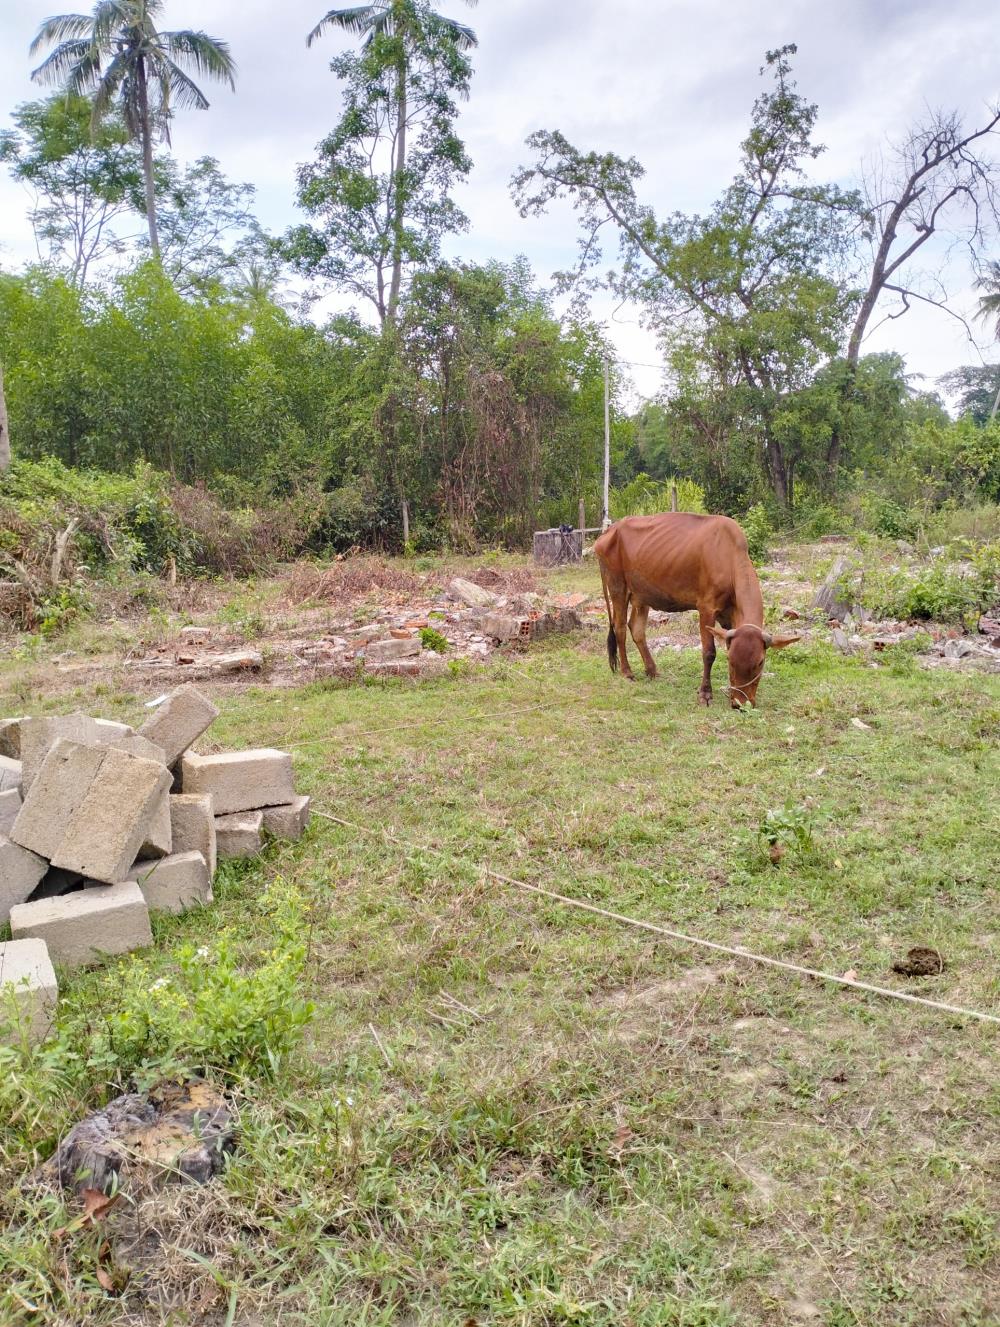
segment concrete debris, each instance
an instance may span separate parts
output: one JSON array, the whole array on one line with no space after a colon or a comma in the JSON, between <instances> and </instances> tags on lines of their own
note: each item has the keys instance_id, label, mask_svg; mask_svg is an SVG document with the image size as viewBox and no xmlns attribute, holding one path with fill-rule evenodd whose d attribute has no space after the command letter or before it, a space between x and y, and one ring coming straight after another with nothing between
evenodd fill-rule
<instances>
[{"instance_id":1,"label":"concrete debris","mask_svg":"<svg viewBox=\"0 0 1000 1327\"><path fill-rule=\"evenodd\" d=\"M370 641L364 648L364 656L366 664L376 664L418 656L422 649L422 643L418 636L403 638L390 637L386 639Z\"/></svg>"},{"instance_id":2,"label":"concrete debris","mask_svg":"<svg viewBox=\"0 0 1000 1327\"><path fill-rule=\"evenodd\" d=\"M0 754L20 761L21 755L20 732L20 726L25 716L0 719Z\"/></svg>"},{"instance_id":3,"label":"concrete debris","mask_svg":"<svg viewBox=\"0 0 1000 1327\"><path fill-rule=\"evenodd\" d=\"M200 852L207 864L210 878L214 877L217 863L217 850L214 811L211 794L172 794L169 799L172 836L172 849L176 853Z\"/></svg>"},{"instance_id":4,"label":"concrete debris","mask_svg":"<svg viewBox=\"0 0 1000 1327\"><path fill-rule=\"evenodd\" d=\"M94 1189L106 1194L129 1188L132 1181L139 1188L166 1181L184 1181L204 1184L222 1170L225 1154L235 1147L236 1119L220 1093L203 1080L193 1079L181 1084L164 1082L146 1094L121 1095L74 1126L36 1176L39 1180L68 1189Z\"/></svg>"},{"instance_id":5,"label":"concrete debris","mask_svg":"<svg viewBox=\"0 0 1000 1327\"><path fill-rule=\"evenodd\" d=\"M207 729L218 715L218 708L191 684L185 684L172 691L154 711L139 730L139 734L163 749L166 764L172 767L180 757Z\"/></svg>"},{"instance_id":6,"label":"concrete debris","mask_svg":"<svg viewBox=\"0 0 1000 1327\"><path fill-rule=\"evenodd\" d=\"M58 993L57 981L45 942L37 937L0 943L0 1043L17 1044L24 1040L32 1044L43 1040L50 1029Z\"/></svg>"},{"instance_id":7,"label":"concrete debris","mask_svg":"<svg viewBox=\"0 0 1000 1327\"><path fill-rule=\"evenodd\" d=\"M291 756L277 749L261 749L204 756L188 752L181 761L181 774L184 793L211 794L215 816L291 802L295 796Z\"/></svg>"},{"instance_id":8,"label":"concrete debris","mask_svg":"<svg viewBox=\"0 0 1000 1327\"><path fill-rule=\"evenodd\" d=\"M487 608L496 605L499 601L498 596L478 585L461 577L456 577L450 582L448 590L451 597L471 608Z\"/></svg>"},{"instance_id":9,"label":"concrete debris","mask_svg":"<svg viewBox=\"0 0 1000 1327\"><path fill-rule=\"evenodd\" d=\"M26 849L9 839L6 835L0 834L0 926L9 922L11 910L14 906L25 903L42 880L48 868L48 863L43 857Z\"/></svg>"},{"instance_id":10,"label":"concrete debris","mask_svg":"<svg viewBox=\"0 0 1000 1327\"><path fill-rule=\"evenodd\" d=\"M8 835L22 804L19 788L11 788L0 792L0 834Z\"/></svg>"},{"instance_id":11,"label":"concrete debris","mask_svg":"<svg viewBox=\"0 0 1000 1327\"><path fill-rule=\"evenodd\" d=\"M263 827L268 833L277 838L294 841L300 838L307 826L310 818L311 799L306 796L298 796L291 803L263 808Z\"/></svg>"},{"instance_id":12,"label":"concrete debris","mask_svg":"<svg viewBox=\"0 0 1000 1327\"><path fill-rule=\"evenodd\" d=\"M861 598L859 579L859 574L854 571L848 558L842 556L837 558L815 596L812 606L828 618L843 621L853 610L858 616L858 604Z\"/></svg>"},{"instance_id":13,"label":"concrete debris","mask_svg":"<svg viewBox=\"0 0 1000 1327\"><path fill-rule=\"evenodd\" d=\"M193 906L210 904L213 900L208 864L200 851L170 854L154 861L138 861L129 873L127 879L138 883L149 911L163 911L178 914Z\"/></svg>"},{"instance_id":14,"label":"concrete debris","mask_svg":"<svg viewBox=\"0 0 1000 1327\"><path fill-rule=\"evenodd\" d=\"M15 785L0 791L0 926L9 922L14 940L28 949L7 948L14 955L36 954L68 966L93 962L102 955L123 953L152 944L150 911L178 912L213 903L212 883L219 856L249 856L261 851L263 829L278 838L299 839L309 820L310 799L296 794L290 754L272 749L199 756L188 749L218 714L215 705L188 683L162 697L139 733L120 723L81 715L20 719L2 724L5 750L23 755L32 774L21 792L25 768L16 755L0 755L0 779ZM26 1015L32 1037L43 1035L49 1024L32 1006ZM391 642L420 649L419 636ZM6 987L0 967L0 998ZM39 991L50 987L39 977Z\"/></svg>"},{"instance_id":15,"label":"concrete debris","mask_svg":"<svg viewBox=\"0 0 1000 1327\"><path fill-rule=\"evenodd\" d=\"M19 904L11 909L10 924L14 939L33 938L44 940L54 961L65 966L77 966L95 961L102 956L125 953L152 944L152 937L147 906L139 885L133 882L81 889L60 897Z\"/></svg>"},{"instance_id":16,"label":"concrete debris","mask_svg":"<svg viewBox=\"0 0 1000 1327\"><path fill-rule=\"evenodd\" d=\"M215 817L215 826L218 856L223 859L228 858L242 859L255 856L262 850L263 810L251 810L224 815Z\"/></svg>"},{"instance_id":17,"label":"concrete debris","mask_svg":"<svg viewBox=\"0 0 1000 1327\"><path fill-rule=\"evenodd\" d=\"M172 783L170 773L162 763L107 747L95 748L60 739L47 755L10 833L13 840L60 867L78 871L88 877L111 885L123 880L152 828L157 808Z\"/></svg>"}]
</instances>

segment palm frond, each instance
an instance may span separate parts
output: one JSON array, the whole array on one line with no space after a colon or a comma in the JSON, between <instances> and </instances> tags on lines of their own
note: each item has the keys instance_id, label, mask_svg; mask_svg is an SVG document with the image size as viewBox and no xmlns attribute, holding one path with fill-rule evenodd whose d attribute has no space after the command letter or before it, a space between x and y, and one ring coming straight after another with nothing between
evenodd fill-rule
<instances>
[{"instance_id":1,"label":"palm frond","mask_svg":"<svg viewBox=\"0 0 1000 1327\"><path fill-rule=\"evenodd\" d=\"M73 40L64 42L55 48L41 65L31 72L32 80L42 84L61 82L73 73L74 69L93 48L88 40Z\"/></svg>"},{"instance_id":2,"label":"palm frond","mask_svg":"<svg viewBox=\"0 0 1000 1327\"><path fill-rule=\"evenodd\" d=\"M163 113L167 115L174 105L180 108L208 109L210 103L205 95L193 80L176 64L170 60L166 60L161 68L157 68L157 79L161 87L161 101Z\"/></svg>"},{"instance_id":3,"label":"palm frond","mask_svg":"<svg viewBox=\"0 0 1000 1327\"><path fill-rule=\"evenodd\" d=\"M129 71L129 61L126 52L119 52L110 63L102 76L94 82L93 123L97 123L114 102L119 91L127 86ZM136 131L134 120L130 119L129 104L129 96L123 97L126 125L133 137Z\"/></svg>"},{"instance_id":4,"label":"palm frond","mask_svg":"<svg viewBox=\"0 0 1000 1327\"><path fill-rule=\"evenodd\" d=\"M135 18L133 7L129 5L128 0L98 0L90 20L90 32L92 43L102 51L110 54L116 36L134 26Z\"/></svg>"},{"instance_id":5,"label":"palm frond","mask_svg":"<svg viewBox=\"0 0 1000 1327\"><path fill-rule=\"evenodd\" d=\"M77 14L67 14L47 18L42 23L29 48L29 54L34 55L46 46L89 37L92 29L92 16Z\"/></svg>"},{"instance_id":6,"label":"palm frond","mask_svg":"<svg viewBox=\"0 0 1000 1327\"><path fill-rule=\"evenodd\" d=\"M311 46L314 40L321 36L328 26L336 26L355 35L363 35L369 33L378 20L384 17L387 11L386 6L368 4L349 8L329 11L306 37L307 46Z\"/></svg>"},{"instance_id":7,"label":"palm frond","mask_svg":"<svg viewBox=\"0 0 1000 1327\"><path fill-rule=\"evenodd\" d=\"M183 61L192 65L198 74L226 83L235 90L235 76L237 67L232 57L228 43L199 31L186 30L160 34L160 40L172 61Z\"/></svg>"},{"instance_id":8,"label":"palm frond","mask_svg":"<svg viewBox=\"0 0 1000 1327\"><path fill-rule=\"evenodd\" d=\"M473 29L454 20L444 19L445 25L459 49L465 50L478 46L478 39Z\"/></svg>"}]
</instances>

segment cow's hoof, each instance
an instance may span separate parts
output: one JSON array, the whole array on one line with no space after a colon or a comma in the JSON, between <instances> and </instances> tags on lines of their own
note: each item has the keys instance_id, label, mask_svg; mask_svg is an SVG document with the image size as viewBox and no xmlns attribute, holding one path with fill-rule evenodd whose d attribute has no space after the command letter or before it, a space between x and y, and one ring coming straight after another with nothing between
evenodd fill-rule
<instances>
[{"instance_id":1,"label":"cow's hoof","mask_svg":"<svg viewBox=\"0 0 1000 1327\"><path fill-rule=\"evenodd\" d=\"M698 695L699 697L699 703L707 707L712 703L712 693L710 692L699 691Z\"/></svg>"},{"instance_id":2,"label":"cow's hoof","mask_svg":"<svg viewBox=\"0 0 1000 1327\"><path fill-rule=\"evenodd\" d=\"M623 671L622 675L623 679L629 682L636 682L635 675L631 672L625 672Z\"/></svg>"}]
</instances>

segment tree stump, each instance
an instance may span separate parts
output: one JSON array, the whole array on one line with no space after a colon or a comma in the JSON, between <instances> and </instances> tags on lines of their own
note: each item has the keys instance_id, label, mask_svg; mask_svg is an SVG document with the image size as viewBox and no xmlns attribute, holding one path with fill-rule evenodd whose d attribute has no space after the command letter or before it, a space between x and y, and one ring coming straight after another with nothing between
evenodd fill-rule
<instances>
[{"instance_id":1,"label":"tree stump","mask_svg":"<svg viewBox=\"0 0 1000 1327\"><path fill-rule=\"evenodd\" d=\"M536 531L533 536L533 557L535 562L543 566L552 566L581 561L583 553L583 531L569 527L557 527L544 531Z\"/></svg>"}]
</instances>

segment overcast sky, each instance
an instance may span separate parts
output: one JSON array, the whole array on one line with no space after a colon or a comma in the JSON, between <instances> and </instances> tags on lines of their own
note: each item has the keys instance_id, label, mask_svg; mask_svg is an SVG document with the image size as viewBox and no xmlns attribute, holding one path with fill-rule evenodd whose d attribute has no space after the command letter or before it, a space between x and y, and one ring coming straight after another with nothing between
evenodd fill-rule
<instances>
[{"instance_id":1,"label":"overcast sky","mask_svg":"<svg viewBox=\"0 0 1000 1327\"><path fill-rule=\"evenodd\" d=\"M559 128L577 145L637 156L646 167L643 198L660 211L705 209L732 177L766 49L794 41L799 90L820 105L818 138L828 146L819 173L846 183L856 177L862 162L929 108L957 108L975 123L1000 95L1000 38L995 7L984 0L755 0L485 0L472 11L459 0L440 0L440 9L474 26L479 38L471 100L461 111L460 129L476 166L456 197L471 219L471 230L449 242L448 253L479 261L525 253L542 279L573 260L575 232L569 206L541 220L520 220L509 198L508 178L527 157L523 139L537 128ZM165 0L164 27L197 27L228 40L240 69L236 94L209 85L210 111L180 113L173 129L174 153L183 160L213 154L231 179L255 183L260 220L276 232L295 219L294 170L336 120L340 96L327 62L345 39L333 31L307 51L304 36L327 9L320 0ZM980 362L959 323L933 310L920 310L873 333L866 349L900 349L911 371L934 377L958 364ZM13 105L40 94L29 78L28 45L44 16L76 7L56 0L0 0L0 125ZM8 269L34 256L23 191L5 177L0 182L0 263ZM625 361L657 362L655 342L637 324L634 312L608 307L600 310ZM659 385L658 370L637 365L632 373L639 393L649 396ZM953 267L960 305L973 306L968 274ZM977 332L986 359L999 357L985 330Z\"/></svg>"}]
</instances>

